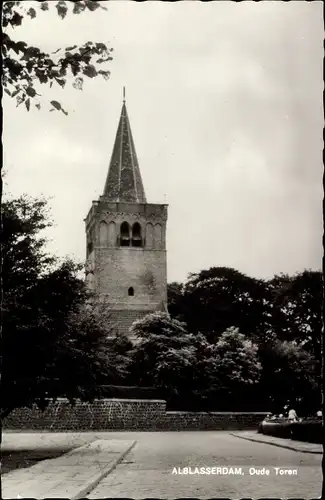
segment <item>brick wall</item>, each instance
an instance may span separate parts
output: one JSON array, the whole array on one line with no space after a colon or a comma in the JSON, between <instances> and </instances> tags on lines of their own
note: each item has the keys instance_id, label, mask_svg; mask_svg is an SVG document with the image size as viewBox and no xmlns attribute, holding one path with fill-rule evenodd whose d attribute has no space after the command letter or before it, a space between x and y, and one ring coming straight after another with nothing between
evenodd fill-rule
<instances>
[{"instance_id":1,"label":"brick wall","mask_svg":"<svg viewBox=\"0 0 325 500\"><path fill-rule=\"evenodd\" d=\"M257 429L260 422L264 419L268 412L258 412L254 413L244 412L176 412L166 412L166 413L160 424L160 429L163 430L177 431L186 430L244 430Z\"/></svg>"},{"instance_id":2,"label":"brick wall","mask_svg":"<svg viewBox=\"0 0 325 500\"><path fill-rule=\"evenodd\" d=\"M115 333L116 332L120 334L124 334L130 336L130 329L134 321L140 319L150 312L149 311L127 310L114 310L110 312L110 316Z\"/></svg>"},{"instance_id":3,"label":"brick wall","mask_svg":"<svg viewBox=\"0 0 325 500\"><path fill-rule=\"evenodd\" d=\"M161 400L148 400L104 399L89 403L78 402L72 407L66 399L61 399L50 405L43 413L35 407L31 409L20 408L12 412L3 422L4 428L11 429L24 429L61 431L66 430L121 430L126 429L130 430L146 428L149 422L152 426L165 413L166 403Z\"/></svg>"},{"instance_id":4,"label":"brick wall","mask_svg":"<svg viewBox=\"0 0 325 500\"><path fill-rule=\"evenodd\" d=\"M141 430L145 431L162 430L178 431L187 430L198 430L257 429L258 423L262 421L267 413L201 412L166 412L166 402L162 400L142 400L108 399L98 400L91 404L78 402L72 407L65 398L53 403L43 412L34 407L30 409L26 408L15 409L3 422L3 428L13 430L85 431L90 430L104 430L108 431L121 430Z\"/></svg>"},{"instance_id":5,"label":"brick wall","mask_svg":"<svg viewBox=\"0 0 325 500\"><path fill-rule=\"evenodd\" d=\"M152 250L144 248L134 248L122 247L120 248L104 248L96 249L95 274L97 281L98 292L103 295L107 295L108 300L112 305L117 304L123 304L129 309L134 309L153 308L162 301L166 302L167 298L166 257L166 250ZM134 296L128 296L128 290L132 286L134 290Z\"/></svg>"}]
</instances>

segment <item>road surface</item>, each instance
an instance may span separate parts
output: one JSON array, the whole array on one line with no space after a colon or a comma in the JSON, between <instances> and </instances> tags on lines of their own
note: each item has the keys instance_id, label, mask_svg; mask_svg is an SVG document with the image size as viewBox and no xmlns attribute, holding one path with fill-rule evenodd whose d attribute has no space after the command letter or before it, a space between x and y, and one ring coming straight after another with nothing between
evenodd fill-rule
<instances>
[{"instance_id":1,"label":"road surface","mask_svg":"<svg viewBox=\"0 0 325 500\"><path fill-rule=\"evenodd\" d=\"M196 497L200 498L227 497L234 499L247 497L256 498L265 497L286 498L316 498L320 496L322 483L321 464L321 455L297 452L261 443L256 443L237 438L222 430L215 432L177 432L154 433L113 433L115 439L119 435L129 439L131 435L137 440L137 444L112 473L102 480L100 484L87 496L91 499L113 497L133 498L138 499L147 497L166 498Z\"/></svg>"},{"instance_id":2,"label":"road surface","mask_svg":"<svg viewBox=\"0 0 325 500\"><path fill-rule=\"evenodd\" d=\"M59 449L63 451L102 439L107 441L108 446L115 440L137 441L135 445L113 471L108 474L86 495L88 499L110 498L187 498L229 498L233 499L252 498L320 498L322 481L321 464L322 455L295 451L250 441L236 437L225 431L194 431L190 432L97 432L71 433L4 433L2 447L4 451L34 450ZM48 461L48 480L51 494L45 496L56 497L53 488L58 481L55 472L51 475L51 461ZM72 484L79 469L86 478L85 464L76 462L70 469ZM35 471L35 488L28 491L33 498L44 498L44 494L38 492L39 482L39 472ZM20 476L23 483L25 475L33 474L34 467L13 473L16 484ZM2 479L3 485L9 487L9 474L4 474ZM58 490L58 497L68 497ZM68 485L68 480L63 480L64 484ZM56 460L52 461L55 470ZM294 442L288 441L291 446ZM12 494L6 496L13 498Z\"/></svg>"}]
</instances>

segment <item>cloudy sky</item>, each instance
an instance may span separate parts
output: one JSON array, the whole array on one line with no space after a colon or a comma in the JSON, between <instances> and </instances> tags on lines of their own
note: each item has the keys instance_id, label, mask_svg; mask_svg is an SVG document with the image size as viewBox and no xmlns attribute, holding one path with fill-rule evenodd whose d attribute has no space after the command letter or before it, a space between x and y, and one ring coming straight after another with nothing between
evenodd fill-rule
<instances>
[{"instance_id":1,"label":"cloudy sky","mask_svg":"<svg viewBox=\"0 0 325 500\"><path fill-rule=\"evenodd\" d=\"M268 277L281 272L294 273L305 268L320 269L322 254L322 165L323 89L322 67L323 49L322 2L184 2L175 3L151 2L113 2L106 3L107 10L69 16L62 22L54 11L43 13L15 30L15 36L50 51L66 45L82 44L87 41L103 42L114 48L110 80L86 80L83 92L68 87L44 92L44 105L41 111L17 108L6 94L4 98L4 164L8 191L15 196L25 192L33 196L44 195L50 198L55 227L49 231L49 249L60 256L70 255L82 261L85 255L84 219L93 201L102 194L122 102L122 86L126 86L128 111L148 202L169 203L167 238L168 252L168 281L184 280L189 273L213 266L230 266L252 276ZM47 99L59 100L70 114L49 113Z\"/></svg>"}]
</instances>

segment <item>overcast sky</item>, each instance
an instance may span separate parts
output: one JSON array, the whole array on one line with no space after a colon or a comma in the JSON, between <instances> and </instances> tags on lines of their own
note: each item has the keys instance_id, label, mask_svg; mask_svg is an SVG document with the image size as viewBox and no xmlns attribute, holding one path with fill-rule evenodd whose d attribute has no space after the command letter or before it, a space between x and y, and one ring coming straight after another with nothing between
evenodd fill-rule
<instances>
[{"instance_id":1,"label":"overcast sky","mask_svg":"<svg viewBox=\"0 0 325 500\"><path fill-rule=\"evenodd\" d=\"M122 85L126 86L127 107L148 202L169 203L167 233L168 281L183 281L189 273L213 266L230 266L255 277L269 277L279 272L292 273L308 268L321 269L323 224L322 219L322 138L323 116L322 92L323 36L322 2L178 2L113 2L106 3L107 10L69 16L62 22L53 9L15 30L15 36L47 50L90 41L106 43L114 49L110 80L86 80L83 92L68 86L62 91L55 86L44 94L44 108L40 111L17 108L6 94L4 98L4 164L8 191L15 197L26 191L29 195L50 197L55 226L48 234L51 239L48 249L60 256L73 256L82 262L85 256L84 219L93 201L102 194L122 104ZM47 98L59 100L69 113L48 112Z\"/></svg>"}]
</instances>

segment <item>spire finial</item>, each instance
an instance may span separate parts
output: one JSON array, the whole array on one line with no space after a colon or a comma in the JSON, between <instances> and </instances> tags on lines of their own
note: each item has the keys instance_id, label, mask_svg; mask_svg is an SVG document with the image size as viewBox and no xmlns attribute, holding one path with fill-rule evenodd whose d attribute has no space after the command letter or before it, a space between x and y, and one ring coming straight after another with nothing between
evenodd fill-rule
<instances>
[{"instance_id":1,"label":"spire finial","mask_svg":"<svg viewBox=\"0 0 325 500\"><path fill-rule=\"evenodd\" d=\"M125 96L125 86L123 86L123 102L125 105L125 99L126 101Z\"/></svg>"}]
</instances>

